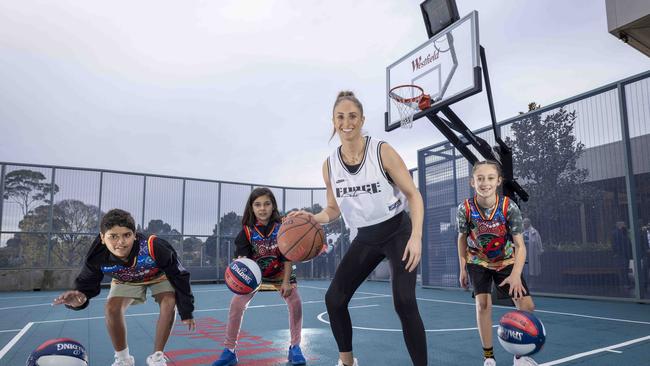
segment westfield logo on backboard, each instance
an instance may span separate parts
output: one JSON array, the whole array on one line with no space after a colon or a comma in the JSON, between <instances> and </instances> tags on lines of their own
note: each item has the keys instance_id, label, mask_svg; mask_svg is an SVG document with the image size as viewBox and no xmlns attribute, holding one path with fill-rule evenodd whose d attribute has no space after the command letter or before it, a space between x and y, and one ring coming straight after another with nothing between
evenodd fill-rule
<instances>
[{"instance_id":1,"label":"westfield logo on backboard","mask_svg":"<svg viewBox=\"0 0 650 366\"><path fill-rule=\"evenodd\" d=\"M437 49L435 52L427 54L427 56L423 58L422 55L421 55L417 57L411 61L412 67L412 71L416 71L438 59L439 57L439 52Z\"/></svg>"}]
</instances>

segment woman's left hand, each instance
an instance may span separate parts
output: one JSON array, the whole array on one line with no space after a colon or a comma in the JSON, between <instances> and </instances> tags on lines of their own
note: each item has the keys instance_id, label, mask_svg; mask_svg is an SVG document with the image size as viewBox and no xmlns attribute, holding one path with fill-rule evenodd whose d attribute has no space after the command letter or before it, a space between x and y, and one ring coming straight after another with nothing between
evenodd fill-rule
<instances>
[{"instance_id":1,"label":"woman's left hand","mask_svg":"<svg viewBox=\"0 0 650 366\"><path fill-rule=\"evenodd\" d=\"M280 290L281 296L284 298L286 298L290 296L293 290L293 288L290 282L286 281L283 281Z\"/></svg>"},{"instance_id":2,"label":"woman's left hand","mask_svg":"<svg viewBox=\"0 0 650 366\"><path fill-rule=\"evenodd\" d=\"M407 243L403 256L402 261L408 261L405 267L408 272L411 272L416 269L421 259L421 255L422 245L421 239L418 239L411 237Z\"/></svg>"}]
</instances>

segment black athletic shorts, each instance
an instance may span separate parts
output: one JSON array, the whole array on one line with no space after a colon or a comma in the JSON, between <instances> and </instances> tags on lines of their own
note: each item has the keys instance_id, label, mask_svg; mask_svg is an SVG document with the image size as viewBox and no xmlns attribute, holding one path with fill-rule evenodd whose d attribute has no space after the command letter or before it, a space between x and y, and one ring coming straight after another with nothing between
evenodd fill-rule
<instances>
[{"instance_id":1,"label":"black athletic shorts","mask_svg":"<svg viewBox=\"0 0 650 366\"><path fill-rule=\"evenodd\" d=\"M466 266L473 289L473 296L477 294L491 294L492 283L494 282L497 293L497 298L500 299L510 298L509 291L509 285L507 284L501 287L497 286L511 274L514 264L505 267L499 271L494 270L475 264L467 264ZM522 274L521 279L522 286L525 290L525 296L529 296L529 290Z\"/></svg>"}]
</instances>

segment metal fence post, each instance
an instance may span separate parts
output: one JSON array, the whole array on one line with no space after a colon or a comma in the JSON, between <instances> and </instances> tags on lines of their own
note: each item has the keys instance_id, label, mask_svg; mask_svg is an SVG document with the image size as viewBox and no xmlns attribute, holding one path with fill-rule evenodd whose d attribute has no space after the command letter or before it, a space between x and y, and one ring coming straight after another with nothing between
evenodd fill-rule
<instances>
[{"instance_id":1,"label":"metal fence post","mask_svg":"<svg viewBox=\"0 0 650 366\"><path fill-rule=\"evenodd\" d=\"M185 208L185 195L186 183L186 179L182 179L182 196L181 217L181 236L180 240L181 256L182 259L181 262L182 264L185 260L184 253L184 241L185 235L184 237L185 231L184 232Z\"/></svg>"},{"instance_id":2,"label":"metal fence post","mask_svg":"<svg viewBox=\"0 0 650 366\"><path fill-rule=\"evenodd\" d=\"M53 230L53 216L54 194L56 168L52 168L51 184L50 191L50 201L48 217L48 234L47 247L48 249L47 254L46 267L50 267L51 263L52 240Z\"/></svg>"},{"instance_id":3,"label":"metal fence post","mask_svg":"<svg viewBox=\"0 0 650 366\"><path fill-rule=\"evenodd\" d=\"M99 193L98 202L98 224L97 231L100 231L101 222L102 216L101 218L102 209L102 205L103 185L103 171L100 171Z\"/></svg>"},{"instance_id":4,"label":"metal fence post","mask_svg":"<svg viewBox=\"0 0 650 366\"><path fill-rule=\"evenodd\" d=\"M3 214L4 196L5 177L6 169L6 165L2 163L0 170L0 235L1 237L2 229Z\"/></svg>"},{"instance_id":5,"label":"metal fence post","mask_svg":"<svg viewBox=\"0 0 650 366\"><path fill-rule=\"evenodd\" d=\"M422 242L423 247L420 265L421 279L420 283L425 285L429 283L429 269L428 264L430 255L429 251L430 249L426 218L428 215L426 214L427 206L426 165L426 151L422 150L417 152L418 176L418 189L422 197L424 213L423 223Z\"/></svg>"},{"instance_id":6,"label":"metal fence post","mask_svg":"<svg viewBox=\"0 0 650 366\"><path fill-rule=\"evenodd\" d=\"M452 157L453 161L452 165L453 169L453 175L452 179L453 183L454 199L456 203L460 202L460 200L458 196L458 189L457 174L456 149L452 147Z\"/></svg>"},{"instance_id":7,"label":"metal fence post","mask_svg":"<svg viewBox=\"0 0 650 366\"><path fill-rule=\"evenodd\" d=\"M184 227L185 219L185 210L186 190L186 179L182 179L182 195L181 216L181 236L185 235Z\"/></svg>"},{"instance_id":8,"label":"metal fence post","mask_svg":"<svg viewBox=\"0 0 650 366\"><path fill-rule=\"evenodd\" d=\"M141 221L141 225L143 232L145 229L145 223L144 225L145 217L146 195L146 189L147 177L145 174L143 181L143 193L142 210Z\"/></svg>"},{"instance_id":9,"label":"metal fence post","mask_svg":"<svg viewBox=\"0 0 650 366\"><path fill-rule=\"evenodd\" d=\"M220 228L221 206L221 182L219 182L218 185L217 219L216 230L216 249L215 264L217 272L217 279L220 279L220 275L222 272L219 267L220 265L220 243L221 239L220 232Z\"/></svg>"},{"instance_id":10,"label":"metal fence post","mask_svg":"<svg viewBox=\"0 0 650 366\"><path fill-rule=\"evenodd\" d=\"M640 276L641 262L640 254L638 250L639 246L638 225L637 221L638 215L636 201L637 196L631 148L625 91L625 84L621 83L617 84L620 118L621 124L622 140L624 148L624 157L625 179L627 194L627 202L630 232L629 233L632 246L633 265L635 280L635 289L634 293L636 299L641 299L641 291L640 280L645 276Z\"/></svg>"},{"instance_id":11,"label":"metal fence post","mask_svg":"<svg viewBox=\"0 0 650 366\"><path fill-rule=\"evenodd\" d=\"M314 262L315 258L311 260L310 261L310 273L311 271L310 279L313 279L314 277ZM313 213L314 205L314 198L313 189L310 189L311 202L310 207Z\"/></svg>"}]
</instances>

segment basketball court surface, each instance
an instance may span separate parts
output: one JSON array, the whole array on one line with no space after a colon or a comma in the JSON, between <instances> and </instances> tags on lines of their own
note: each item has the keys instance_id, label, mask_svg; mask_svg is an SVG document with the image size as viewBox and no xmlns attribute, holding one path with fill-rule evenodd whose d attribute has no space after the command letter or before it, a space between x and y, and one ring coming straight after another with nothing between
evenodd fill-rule
<instances>
[{"instance_id":1,"label":"basketball court surface","mask_svg":"<svg viewBox=\"0 0 650 366\"><path fill-rule=\"evenodd\" d=\"M537 314L547 329L547 339L543 350L534 357L541 365L650 365L650 313L646 304L536 297ZM61 306L53 307L49 304L59 292L17 292L0 294L0 366L22 366L32 350L48 339L66 337L74 339L86 346L92 366L110 365L113 360L113 350L104 324L103 309L108 289L103 289L86 310L72 311ZM468 292L417 288L418 304L426 327L430 365L482 365L481 348L474 313L474 302ZM389 282L366 282L359 288L349 305L354 328L354 351L361 365L409 365L410 361L403 340L398 318L394 311ZM209 365L217 358L222 350L231 292L222 284L193 285L195 298L197 330L191 334L181 322L177 321L166 349L170 365L183 366ZM256 295L245 314L238 346L239 366L288 365L286 359L289 335L286 305L277 292L261 292ZM329 281L298 281L303 304L303 318L302 347L309 365L335 365L337 361L337 347L329 327L324 298ZM158 306L149 298L146 304L130 307L127 312L129 348L138 365L145 365L145 357L151 353ZM500 365L511 365L512 357L503 350L496 339L496 328L494 336L496 358ZM495 306L493 316L495 320L512 308Z\"/></svg>"}]
</instances>

